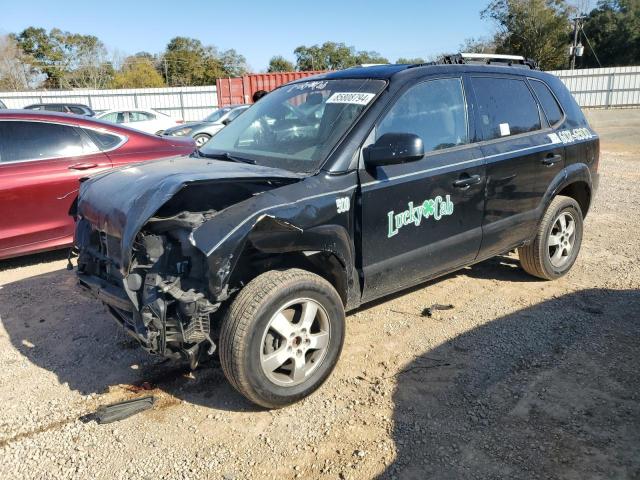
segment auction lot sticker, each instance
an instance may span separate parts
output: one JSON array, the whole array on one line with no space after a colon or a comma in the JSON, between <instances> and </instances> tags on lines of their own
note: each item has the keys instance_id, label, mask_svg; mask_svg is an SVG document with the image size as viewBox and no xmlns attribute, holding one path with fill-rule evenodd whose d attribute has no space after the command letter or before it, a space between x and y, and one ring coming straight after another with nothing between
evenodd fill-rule
<instances>
[{"instance_id":1,"label":"auction lot sticker","mask_svg":"<svg viewBox=\"0 0 640 480\"><path fill-rule=\"evenodd\" d=\"M326 103L328 104L332 103L337 104L349 104L366 105L374 98L375 94L373 93L349 92L337 92L332 95L327 99Z\"/></svg>"}]
</instances>

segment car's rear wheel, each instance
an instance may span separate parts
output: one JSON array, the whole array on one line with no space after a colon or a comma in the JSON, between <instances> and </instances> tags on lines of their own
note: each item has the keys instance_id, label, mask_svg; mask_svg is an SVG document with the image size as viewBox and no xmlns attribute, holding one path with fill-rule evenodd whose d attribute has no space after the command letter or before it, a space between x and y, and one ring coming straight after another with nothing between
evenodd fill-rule
<instances>
[{"instance_id":1,"label":"car's rear wheel","mask_svg":"<svg viewBox=\"0 0 640 480\"><path fill-rule=\"evenodd\" d=\"M336 290L324 278L298 268L281 271L269 271L249 282L234 299L223 320L220 337L220 358L223 371L230 382L237 390L254 403L267 408L279 408L301 400L319 388L335 367L343 346L345 325L343 304Z\"/></svg>"},{"instance_id":2,"label":"car's rear wheel","mask_svg":"<svg viewBox=\"0 0 640 480\"><path fill-rule=\"evenodd\" d=\"M211 138L211 136L207 134L198 134L194 136L194 140L197 148L199 148L205 145Z\"/></svg>"},{"instance_id":3,"label":"car's rear wheel","mask_svg":"<svg viewBox=\"0 0 640 480\"><path fill-rule=\"evenodd\" d=\"M581 246L583 230L583 217L581 209L577 202L572 198L558 195L549 205L538 228L536 236L532 243L518 249L521 264L524 270L536 277L549 280L558 278L568 272L575 262Z\"/></svg>"}]
</instances>

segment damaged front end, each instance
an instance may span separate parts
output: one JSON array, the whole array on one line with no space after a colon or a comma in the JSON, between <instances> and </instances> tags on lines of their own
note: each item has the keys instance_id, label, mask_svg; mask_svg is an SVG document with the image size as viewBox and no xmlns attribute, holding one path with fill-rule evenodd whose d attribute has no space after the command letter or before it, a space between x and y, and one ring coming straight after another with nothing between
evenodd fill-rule
<instances>
[{"instance_id":1,"label":"damaged front end","mask_svg":"<svg viewBox=\"0 0 640 480\"><path fill-rule=\"evenodd\" d=\"M188 237L191 230L216 212L192 213L185 212L169 218L151 218L135 239L128 273L123 275L110 253L110 244L117 244L108 234L95 230L89 232L89 244L81 248L78 260L79 284L88 288L105 304L112 315L148 352L174 358L181 356L193 362L197 361L201 347L205 346L210 355L216 348L210 336L210 316L219 309L219 303L212 303L207 297L207 263L203 254L189 243Z\"/></svg>"},{"instance_id":2,"label":"damaged front end","mask_svg":"<svg viewBox=\"0 0 640 480\"><path fill-rule=\"evenodd\" d=\"M78 253L78 282L104 303L110 313L147 352L171 358L186 358L193 368L204 353L212 355L216 348L212 336L212 317L220 309L220 301L210 290L209 262L206 254L194 244L191 237L194 230L215 217L226 208L294 180L279 177L268 171L248 172L227 162L213 162L219 169L214 173L192 172L191 176L185 175L183 164L179 175L171 177L172 164L162 169L162 162L154 162L154 169L144 165L128 167L139 171L127 174L126 169L84 182L79 196L76 241ZM240 175L244 177L233 181L219 177ZM163 175L161 183L154 182L153 175ZM211 166L212 162L197 161Z\"/></svg>"}]
</instances>

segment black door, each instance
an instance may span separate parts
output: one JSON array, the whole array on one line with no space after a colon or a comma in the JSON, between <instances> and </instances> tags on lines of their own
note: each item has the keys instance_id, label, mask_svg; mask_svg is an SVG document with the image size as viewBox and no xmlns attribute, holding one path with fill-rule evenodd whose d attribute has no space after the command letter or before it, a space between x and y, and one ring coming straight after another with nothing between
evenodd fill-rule
<instances>
[{"instance_id":1,"label":"black door","mask_svg":"<svg viewBox=\"0 0 640 480\"><path fill-rule=\"evenodd\" d=\"M483 214L485 169L479 148L470 144L468 109L461 77L433 79L419 83L405 90L382 118L369 138L371 143L386 133L411 133L419 136L424 142L425 156L421 159L408 163L369 168L363 164L360 170L361 192L360 202L361 264L364 280L364 302L473 261L477 254L481 241L481 223Z\"/></svg>"},{"instance_id":2,"label":"black door","mask_svg":"<svg viewBox=\"0 0 640 480\"><path fill-rule=\"evenodd\" d=\"M545 192L552 179L564 168L564 148L562 144L553 141L548 126L524 77L473 76L470 80L475 94L478 129L482 136L481 148L486 160L486 172L487 176L485 210L483 225L483 239L479 257L484 258L503 253L533 236L540 216L540 206Z\"/></svg>"}]
</instances>

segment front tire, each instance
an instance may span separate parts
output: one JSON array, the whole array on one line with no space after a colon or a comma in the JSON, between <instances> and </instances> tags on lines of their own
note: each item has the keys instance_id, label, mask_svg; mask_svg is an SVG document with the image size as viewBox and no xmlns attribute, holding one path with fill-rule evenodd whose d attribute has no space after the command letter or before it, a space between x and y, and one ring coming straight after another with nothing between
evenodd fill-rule
<instances>
[{"instance_id":1,"label":"front tire","mask_svg":"<svg viewBox=\"0 0 640 480\"><path fill-rule=\"evenodd\" d=\"M528 273L541 279L550 280L556 279L566 274L574 264L581 246L583 231L583 216L580 206L574 199L564 196L556 196L548 207L538 228L537 234L532 243L518 249L519 256L522 268Z\"/></svg>"},{"instance_id":2,"label":"front tire","mask_svg":"<svg viewBox=\"0 0 640 480\"><path fill-rule=\"evenodd\" d=\"M206 144L211 138L211 136L207 134L198 134L193 137L197 148L200 148Z\"/></svg>"},{"instance_id":3,"label":"front tire","mask_svg":"<svg viewBox=\"0 0 640 480\"><path fill-rule=\"evenodd\" d=\"M345 327L344 308L340 297L331 284L321 277L301 269L291 269L280 271L270 271L262 274L247 284L233 301L222 322L220 338L220 358L223 371L233 387L251 401L266 408L278 408L297 402L314 392L328 377L335 367L343 346Z\"/></svg>"}]
</instances>

